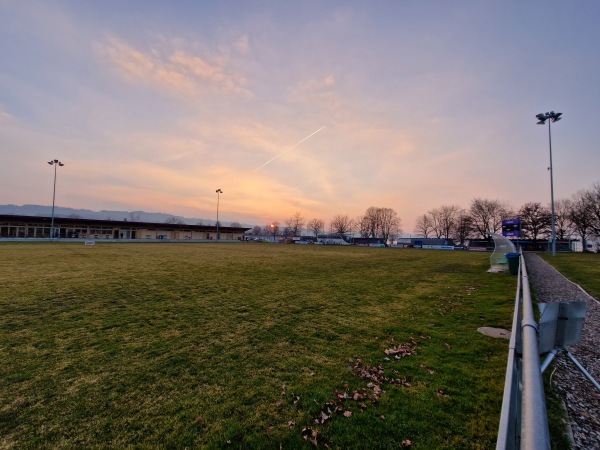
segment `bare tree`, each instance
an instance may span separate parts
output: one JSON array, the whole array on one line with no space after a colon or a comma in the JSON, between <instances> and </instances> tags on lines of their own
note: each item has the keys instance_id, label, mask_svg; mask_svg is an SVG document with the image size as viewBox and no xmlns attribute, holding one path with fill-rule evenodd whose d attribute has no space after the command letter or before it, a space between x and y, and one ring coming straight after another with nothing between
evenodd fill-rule
<instances>
[{"instance_id":1,"label":"bare tree","mask_svg":"<svg viewBox=\"0 0 600 450\"><path fill-rule=\"evenodd\" d=\"M454 231L454 236L455 240L459 242L460 245L464 245L467 239L470 237L472 229L472 220L469 214L465 211L461 210L456 221Z\"/></svg>"},{"instance_id":2,"label":"bare tree","mask_svg":"<svg viewBox=\"0 0 600 450\"><path fill-rule=\"evenodd\" d=\"M284 220L284 224L285 226L283 232L284 236L288 236L289 235L293 236L293 218L291 217L289 218Z\"/></svg>"},{"instance_id":3,"label":"bare tree","mask_svg":"<svg viewBox=\"0 0 600 450\"><path fill-rule=\"evenodd\" d=\"M433 232L432 222L431 217L426 214L422 214L424 215L418 217L416 221L414 232L420 237L429 238L429 234Z\"/></svg>"},{"instance_id":4,"label":"bare tree","mask_svg":"<svg viewBox=\"0 0 600 450\"><path fill-rule=\"evenodd\" d=\"M358 227L358 231L361 237L364 238L368 238L370 234L370 226L368 218L364 216L358 216L354 221L355 225Z\"/></svg>"},{"instance_id":5,"label":"bare tree","mask_svg":"<svg viewBox=\"0 0 600 450\"><path fill-rule=\"evenodd\" d=\"M252 229L252 234L255 235L260 235L262 232L262 227L255 225Z\"/></svg>"},{"instance_id":6,"label":"bare tree","mask_svg":"<svg viewBox=\"0 0 600 450\"><path fill-rule=\"evenodd\" d=\"M593 187L589 190L587 195L589 204L590 211L592 218L591 230L597 235L600 234L600 182L593 185Z\"/></svg>"},{"instance_id":7,"label":"bare tree","mask_svg":"<svg viewBox=\"0 0 600 450\"><path fill-rule=\"evenodd\" d=\"M436 237L441 238L450 239L452 233L456 226L456 221L461 211L462 211L460 207L455 205L445 205L427 212L431 221L431 225Z\"/></svg>"},{"instance_id":8,"label":"bare tree","mask_svg":"<svg viewBox=\"0 0 600 450\"><path fill-rule=\"evenodd\" d=\"M285 224L287 229L292 236L299 236L304 225L304 219L300 212L296 212L293 216L285 220Z\"/></svg>"},{"instance_id":9,"label":"bare tree","mask_svg":"<svg viewBox=\"0 0 600 450\"><path fill-rule=\"evenodd\" d=\"M533 241L537 241L538 237L548 233L551 225L551 213L548 209L544 207L538 202L530 202L523 205L520 209L518 214L521 219L521 229L525 237L532 239Z\"/></svg>"},{"instance_id":10,"label":"bare tree","mask_svg":"<svg viewBox=\"0 0 600 450\"><path fill-rule=\"evenodd\" d=\"M318 235L324 232L325 224L324 220L319 219L315 218L311 220L310 220L307 225L309 232L310 232L316 237L314 238L318 238Z\"/></svg>"},{"instance_id":11,"label":"bare tree","mask_svg":"<svg viewBox=\"0 0 600 450\"><path fill-rule=\"evenodd\" d=\"M573 195L571 199L571 207L569 213L569 218L574 229L581 237L582 241L583 251L587 252L587 236L593 222L593 216L589 204L589 194L584 190L580 190Z\"/></svg>"},{"instance_id":12,"label":"bare tree","mask_svg":"<svg viewBox=\"0 0 600 450\"><path fill-rule=\"evenodd\" d=\"M380 227L381 221L381 208L375 207L369 207L366 211L361 220L362 226L367 233L366 237L377 238Z\"/></svg>"},{"instance_id":13,"label":"bare tree","mask_svg":"<svg viewBox=\"0 0 600 450\"><path fill-rule=\"evenodd\" d=\"M484 239L487 238L490 233L498 233L501 229L503 219L507 219L512 213L509 207L505 204L497 200L490 200L477 198L472 201L469 211L471 217L474 230L478 232Z\"/></svg>"},{"instance_id":14,"label":"bare tree","mask_svg":"<svg viewBox=\"0 0 600 450\"><path fill-rule=\"evenodd\" d=\"M570 199L560 199L555 201L554 205L555 207L555 224L556 236L558 240L563 240L567 239L569 235L573 233L574 231L571 221L569 219L569 214L572 207Z\"/></svg>"},{"instance_id":15,"label":"bare tree","mask_svg":"<svg viewBox=\"0 0 600 450\"><path fill-rule=\"evenodd\" d=\"M344 235L351 231L353 221L347 215L337 214L331 219L330 224L331 232L340 234Z\"/></svg>"},{"instance_id":16,"label":"bare tree","mask_svg":"<svg viewBox=\"0 0 600 450\"><path fill-rule=\"evenodd\" d=\"M358 227L362 237L382 238L386 244L391 236L398 233L400 228L400 219L395 211L390 208L370 207L365 211L364 215L355 221Z\"/></svg>"},{"instance_id":17,"label":"bare tree","mask_svg":"<svg viewBox=\"0 0 600 450\"><path fill-rule=\"evenodd\" d=\"M432 230L436 238L441 238L443 233L442 228L442 224L441 213L437 208L432 210L428 211L427 215L429 218Z\"/></svg>"},{"instance_id":18,"label":"bare tree","mask_svg":"<svg viewBox=\"0 0 600 450\"><path fill-rule=\"evenodd\" d=\"M263 234L270 235L274 236L273 237L273 241L275 240L275 236L280 233L279 222L275 221L273 221L273 222L263 227Z\"/></svg>"},{"instance_id":19,"label":"bare tree","mask_svg":"<svg viewBox=\"0 0 600 450\"><path fill-rule=\"evenodd\" d=\"M232 227L240 228L242 227L241 223L237 222L233 221L235 222L231 222L230 225Z\"/></svg>"},{"instance_id":20,"label":"bare tree","mask_svg":"<svg viewBox=\"0 0 600 450\"><path fill-rule=\"evenodd\" d=\"M380 225L379 223L380 234L386 244L386 245L391 236L396 235L400 232L400 219L396 211L390 208L380 208L379 216L380 218Z\"/></svg>"}]
</instances>

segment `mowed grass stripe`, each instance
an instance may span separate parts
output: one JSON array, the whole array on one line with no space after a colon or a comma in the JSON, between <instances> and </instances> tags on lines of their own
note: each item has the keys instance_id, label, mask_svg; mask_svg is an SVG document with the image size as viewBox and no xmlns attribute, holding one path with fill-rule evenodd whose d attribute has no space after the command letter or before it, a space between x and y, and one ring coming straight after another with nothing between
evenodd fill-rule
<instances>
[{"instance_id":1,"label":"mowed grass stripe","mask_svg":"<svg viewBox=\"0 0 600 450\"><path fill-rule=\"evenodd\" d=\"M300 431L306 426L318 430L318 442L337 448L397 448L404 439L412 440L413 448L489 448L494 446L502 394L508 342L479 335L478 326L510 327L516 277L487 273L490 255L479 253L260 244L99 244L91 248L80 244L0 244L0 304L1 310L0 445L21 447L138 446L224 448L310 448ZM351 371L357 357L369 366L383 365L386 375L406 379L410 387L380 382L385 393L364 408L350 399L343 407L353 416L338 414L321 426L313 423L324 404L333 400L335 390L371 389ZM415 354L399 360L385 360L384 350L413 338L418 344Z\"/></svg>"}]
</instances>

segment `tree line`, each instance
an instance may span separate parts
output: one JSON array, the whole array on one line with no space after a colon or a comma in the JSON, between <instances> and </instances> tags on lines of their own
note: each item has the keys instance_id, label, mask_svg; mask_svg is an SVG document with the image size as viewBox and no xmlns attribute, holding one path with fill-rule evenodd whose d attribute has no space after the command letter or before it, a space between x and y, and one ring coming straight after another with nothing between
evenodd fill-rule
<instances>
[{"instance_id":1,"label":"tree line","mask_svg":"<svg viewBox=\"0 0 600 450\"><path fill-rule=\"evenodd\" d=\"M451 239L461 244L471 238L487 238L490 233L501 233L503 220L521 218L521 237L535 241L548 238L551 234L552 211L551 205L545 206L538 202L528 202L515 211L509 205L498 200L474 198L467 210L455 205L444 205L433 209L417 218L414 233L421 237L431 237ZM579 190L569 198L560 199L554 202L555 229L557 240L564 240L575 234L581 237L584 252L587 248L587 243L591 235L600 235L600 182L587 189Z\"/></svg>"},{"instance_id":2,"label":"tree line","mask_svg":"<svg viewBox=\"0 0 600 450\"><path fill-rule=\"evenodd\" d=\"M502 220L521 218L521 237L535 241L548 238L551 234L551 205L544 206L539 202L529 202L516 209L499 200L480 198L474 198L467 209L454 205L445 205L432 209L417 218L414 230L416 236L426 238L442 238L451 240L461 245L470 239L487 239L491 233L501 234L502 229ZM334 214L327 227L324 220L316 218L306 221L299 211L281 223L274 221L264 226L255 226L251 233L256 235L277 235L287 237L300 236L303 230L316 237L326 232L345 235L358 233L362 238L377 238L386 243L402 233L400 218L395 210L385 207L369 207L362 215L352 219L346 214ZM557 200L554 204L556 236L558 240L564 240L575 234L581 237L584 252L587 248L587 243L591 235L600 235L600 181L590 188L578 191L572 197Z\"/></svg>"},{"instance_id":3,"label":"tree line","mask_svg":"<svg viewBox=\"0 0 600 450\"><path fill-rule=\"evenodd\" d=\"M324 220L315 217L307 222L299 211L284 221L283 225L276 220L264 226L255 226L251 232L255 235L282 235L286 237L299 236L305 228L308 233L316 238L321 234L328 232L332 234L345 235L357 233L363 238L377 238L385 242L401 233L401 220L396 211L390 208L380 207L369 207L362 216L352 218L345 214L335 214L330 221L327 228Z\"/></svg>"}]
</instances>

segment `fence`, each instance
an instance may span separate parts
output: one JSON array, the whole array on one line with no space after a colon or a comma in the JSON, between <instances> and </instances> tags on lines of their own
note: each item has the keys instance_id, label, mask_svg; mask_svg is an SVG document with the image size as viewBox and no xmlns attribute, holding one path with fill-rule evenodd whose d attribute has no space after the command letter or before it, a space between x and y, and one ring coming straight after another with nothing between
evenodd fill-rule
<instances>
[{"instance_id":1,"label":"fence","mask_svg":"<svg viewBox=\"0 0 600 450\"><path fill-rule=\"evenodd\" d=\"M538 345L538 336L539 330L534 316L529 283L524 257L521 253L514 313L505 382L504 394L496 450L528 449L550 449L550 443L548 423Z\"/></svg>"}]
</instances>

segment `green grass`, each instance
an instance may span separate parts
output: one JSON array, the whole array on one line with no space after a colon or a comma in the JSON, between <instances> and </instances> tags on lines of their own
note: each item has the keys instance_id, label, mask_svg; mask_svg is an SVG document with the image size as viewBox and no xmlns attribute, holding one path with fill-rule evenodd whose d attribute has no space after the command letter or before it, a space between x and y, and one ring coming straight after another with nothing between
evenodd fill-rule
<instances>
[{"instance_id":1,"label":"green grass","mask_svg":"<svg viewBox=\"0 0 600 450\"><path fill-rule=\"evenodd\" d=\"M594 253L557 253L556 257L547 253L541 253L540 256L546 261L552 265L567 278L578 284L592 296L600 300L600 254Z\"/></svg>"},{"instance_id":2,"label":"green grass","mask_svg":"<svg viewBox=\"0 0 600 450\"><path fill-rule=\"evenodd\" d=\"M508 343L478 334L480 326L510 328L516 277L488 273L489 255L484 253L262 244L99 244L90 248L81 244L3 243L0 252L0 447L70 448L85 447L310 448L301 431L308 426L317 432L317 444L340 448L399 448L403 440L411 440L413 449L459 448L481 449L494 448L501 404ZM359 358L366 365L384 370L373 383L385 392L375 396L376 388L352 370ZM385 350L410 341L416 345L414 355L387 361ZM322 425L313 423L328 403L343 409ZM368 395L363 401L339 400L344 392ZM381 377L404 380L404 385L383 381Z\"/></svg>"}]
</instances>

